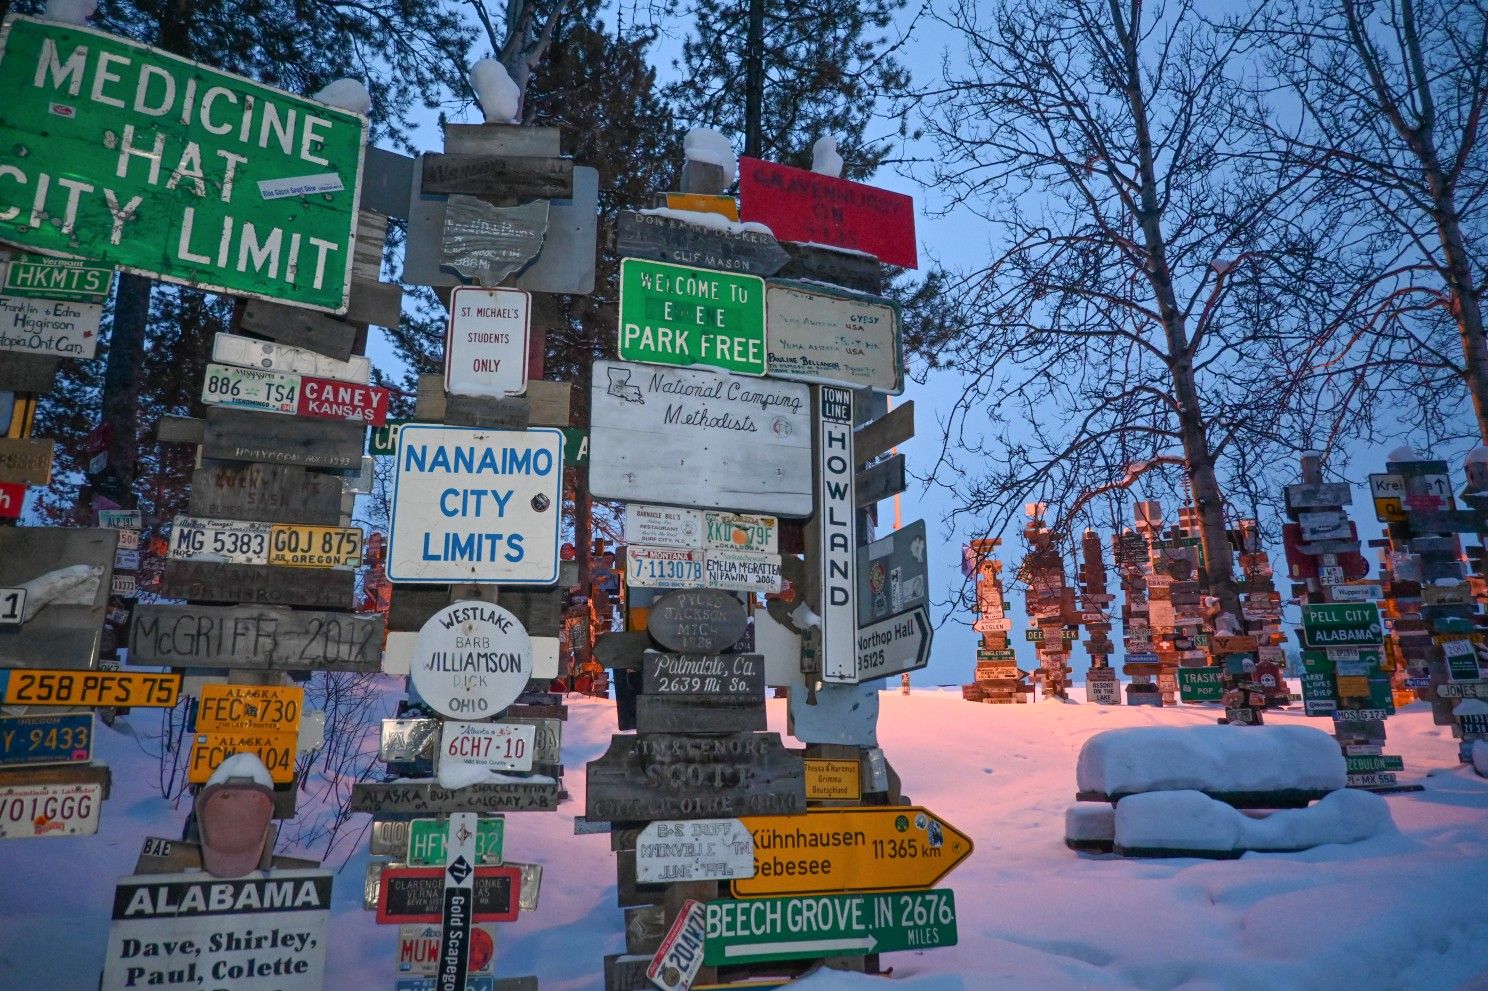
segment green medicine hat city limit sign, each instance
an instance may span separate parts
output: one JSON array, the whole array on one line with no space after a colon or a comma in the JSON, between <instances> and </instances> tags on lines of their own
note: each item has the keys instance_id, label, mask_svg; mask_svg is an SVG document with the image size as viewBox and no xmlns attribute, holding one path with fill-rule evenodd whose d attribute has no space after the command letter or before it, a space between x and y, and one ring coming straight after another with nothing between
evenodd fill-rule
<instances>
[{"instance_id":1,"label":"green medicine hat city limit sign","mask_svg":"<svg viewBox=\"0 0 1488 991\"><path fill-rule=\"evenodd\" d=\"M763 278L629 258L621 261L618 352L621 360L679 366L704 366L738 374L762 376L766 373L765 298Z\"/></svg>"}]
</instances>

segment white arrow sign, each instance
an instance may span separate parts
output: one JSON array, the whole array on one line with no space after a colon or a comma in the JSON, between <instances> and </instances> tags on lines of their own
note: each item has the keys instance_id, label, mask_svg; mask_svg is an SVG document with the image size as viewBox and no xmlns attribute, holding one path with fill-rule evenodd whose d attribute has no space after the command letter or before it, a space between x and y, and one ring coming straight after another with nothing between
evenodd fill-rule
<instances>
[{"instance_id":1,"label":"white arrow sign","mask_svg":"<svg viewBox=\"0 0 1488 991\"><path fill-rule=\"evenodd\" d=\"M933 635L927 609L922 606L907 612L897 614L859 628L857 636L857 680L861 682L923 668L928 662Z\"/></svg>"},{"instance_id":2,"label":"white arrow sign","mask_svg":"<svg viewBox=\"0 0 1488 991\"><path fill-rule=\"evenodd\" d=\"M816 940L769 942L733 945L726 947L723 954L728 957L750 957L786 953L794 954L809 951L818 952L824 955L840 954L871 953L877 941L871 934L864 937L840 938L825 938Z\"/></svg>"}]
</instances>

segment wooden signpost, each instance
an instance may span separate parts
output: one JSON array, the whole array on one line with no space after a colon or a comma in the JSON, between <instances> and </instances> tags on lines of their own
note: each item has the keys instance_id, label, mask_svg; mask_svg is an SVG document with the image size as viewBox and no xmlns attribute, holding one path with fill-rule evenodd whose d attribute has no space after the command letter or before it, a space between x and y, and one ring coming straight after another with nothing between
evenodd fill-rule
<instances>
[{"instance_id":1,"label":"wooden signpost","mask_svg":"<svg viewBox=\"0 0 1488 991\"><path fill-rule=\"evenodd\" d=\"M761 276L774 275L789 261L790 256L770 234L731 227L714 227L648 211L621 211L618 218L617 251L624 258L646 259L678 265Z\"/></svg>"},{"instance_id":2,"label":"wooden signpost","mask_svg":"<svg viewBox=\"0 0 1488 991\"><path fill-rule=\"evenodd\" d=\"M132 664L180 667L220 667L292 671L328 670L375 671L379 664L384 621L381 616L245 605L230 606L142 604L136 608L131 631L129 660Z\"/></svg>"},{"instance_id":3,"label":"wooden signpost","mask_svg":"<svg viewBox=\"0 0 1488 991\"><path fill-rule=\"evenodd\" d=\"M640 736L615 736L605 754L587 765L585 818L632 822L665 819L698 819L761 814L786 814L805 811L804 770L801 759L786 752L777 733L740 733L705 738L659 734Z\"/></svg>"}]
</instances>

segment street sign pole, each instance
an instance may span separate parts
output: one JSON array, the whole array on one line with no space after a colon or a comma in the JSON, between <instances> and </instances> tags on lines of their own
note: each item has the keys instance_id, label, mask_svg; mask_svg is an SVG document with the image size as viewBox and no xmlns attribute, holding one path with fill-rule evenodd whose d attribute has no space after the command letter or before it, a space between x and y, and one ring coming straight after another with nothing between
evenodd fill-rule
<instances>
[{"instance_id":1,"label":"street sign pole","mask_svg":"<svg viewBox=\"0 0 1488 991\"><path fill-rule=\"evenodd\" d=\"M476 850L477 818L476 813L460 812L451 815L446 843L441 951L438 969L438 991L465 991L473 910Z\"/></svg>"},{"instance_id":2,"label":"street sign pole","mask_svg":"<svg viewBox=\"0 0 1488 991\"><path fill-rule=\"evenodd\" d=\"M816 405L816 462L817 506L812 528L816 538L817 611L821 624L821 678L825 683L856 684L859 680L856 646L857 611L854 599L856 588L856 514L852 428L853 420L853 398L851 390L825 386L812 389Z\"/></svg>"}]
</instances>

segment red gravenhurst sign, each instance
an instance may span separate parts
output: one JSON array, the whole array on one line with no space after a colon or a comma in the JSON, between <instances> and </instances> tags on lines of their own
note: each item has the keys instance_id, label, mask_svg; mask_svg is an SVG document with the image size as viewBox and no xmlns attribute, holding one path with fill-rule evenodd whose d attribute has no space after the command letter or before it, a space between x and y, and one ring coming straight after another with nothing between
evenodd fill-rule
<instances>
[{"instance_id":1,"label":"red gravenhurst sign","mask_svg":"<svg viewBox=\"0 0 1488 991\"><path fill-rule=\"evenodd\" d=\"M870 253L885 263L907 268L917 268L913 202L910 196L804 170L745 157L740 159L740 218L768 225L778 240L802 243L815 243Z\"/></svg>"}]
</instances>

